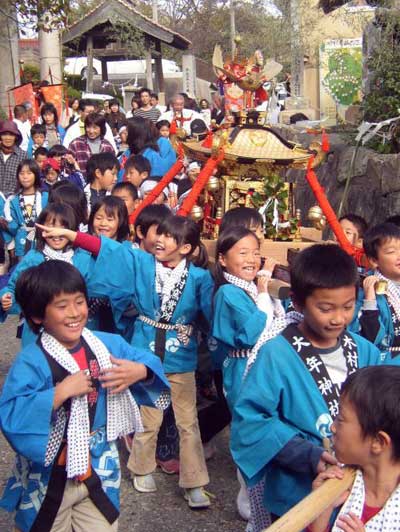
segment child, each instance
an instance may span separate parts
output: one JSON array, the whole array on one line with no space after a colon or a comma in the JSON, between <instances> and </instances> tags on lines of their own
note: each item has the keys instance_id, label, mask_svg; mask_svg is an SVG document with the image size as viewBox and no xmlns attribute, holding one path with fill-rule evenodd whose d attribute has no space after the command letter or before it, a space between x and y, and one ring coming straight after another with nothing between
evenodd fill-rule
<instances>
[{"instance_id":1,"label":"child","mask_svg":"<svg viewBox=\"0 0 400 532\"><path fill-rule=\"evenodd\" d=\"M114 196L106 196L97 202L93 208L90 215L88 225L89 233L99 236L105 236L113 240L120 242L126 241L129 235L128 217L126 207L122 199Z\"/></svg>"},{"instance_id":2,"label":"child","mask_svg":"<svg viewBox=\"0 0 400 532\"><path fill-rule=\"evenodd\" d=\"M263 228L263 219L261 214L256 209L247 207L236 207L238 208L233 208L225 212L221 221L219 232L221 233L228 227L241 225L249 229L255 233L260 242L264 239Z\"/></svg>"},{"instance_id":3,"label":"child","mask_svg":"<svg viewBox=\"0 0 400 532\"><path fill-rule=\"evenodd\" d=\"M63 238L43 238L41 231L38 231L36 238L36 248L28 252L22 259L12 274L7 285L0 292L1 309L0 317L3 322L9 313L15 314L19 314L20 310L15 301L15 286L19 277L23 271L42 262L54 259L70 262L77 267L86 280L88 278L92 259L89 253L80 249L74 250L70 245L67 239ZM77 230L77 221L73 210L69 205L58 203L50 203L41 213L38 218L37 222L54 227L64 227L73 230ZM22 347L35 340L35 336L25 323L22 332Z\"/></svg>"},{"instance_id":4,"label":"child","mask_svg":"<svg viewBox=\"0 0 400 532\"><path fill-rule=\"evenodd\" d=\"M380 364L380 352L365 339L345 331L353 316L358 284L357 267L352 258L336 245L313 245L303 251L295 258L291 271L292 299L296 309L304 315L298 324L291 324L280 334L263 345L244 382L234 407L231 435L231 449L233 458L250 485L261 477L265 478L264 503L268 511L277 516L283 514L310 492L313 476L324 469L327 463L336 463L335 459L321 447L323 438L329 436L332 421L337 415L340 388L346 377L361 367Z\"/></svg>"},{"instance_id":5,"label":"child","mask_svg":"<svg viewBox=\"0 0 400 532\"><path fill-rule=\"evenodd\" d=\"M140 249L154 255L155 250L155 246L157 239L157 232L158 226L170 216L171 216L171 212L166 205L149 205L142 210L135 221L134 228L136 237L136 241Z\"/></svg>"},{"instance_id":6,"label":"child","mask_svg":"<svg viewBox=\"0 0 400 532\"><path fill-rule=\"evenodd\" d=\"M86 197L82 189L79 188L73 184L65 180L62 180L53 185L49 194L49 203L57 202L69 205L73 210L77 221L78 227L80 231L87 232L88 216L89 215Z\"/></svg>"},{"instance_id":7,"label":"child","mask_svg":"<svg viewBox=\"0 0 400 532\"><path fill-rule=\"evenodd\" d=\"M93 208L97 201L106 196L111 194L111 189L116 182L119 168L119 163L114 154L108 153L100 153L92 156L88 161L86 169L86 177L88 184L84 189L89 207L89 211Z\"/></svg>"},{"instance_id":8,"label":"child","mask_svg":"<svg viewBox=\"0 0 400 532\"><path fill-rule=\"evenodd\" d=\"M33 157L32 156L38 148L44 147L45 140L46 136L46 126L43 124L34 124L31 129L30 134L30 138L28 144L27 153L29 157Z\"/></svg>"},{"instance_id":9,"label":"child","mask_svg":"<svg viewBox=\"0 0 400 532\"><path fill-rule=\"evenodd\" d=\"M17 175L18 182L16 194L8 197L4 209L6 219L8 223L8 233L14 237L15 241L15 255L19 261L29 248L30 250L34 237L36 219L47 204L48 196L47 192L41 192L40 169L35 161L27 159L18 164Z\"/></svg>"},{"instance_id":10,"label":"child","mask_svg":"<svg viewBox=\"0 0 400 532\"><path fill-rule=\"evenodd\" d=\"M194 374L197 363L197 336L194 332L194 324L200 311L209 320L211 309L211 295L213 283L209 272L193 265L190 260L193 252L200 244L200 230L193 220L177 216L170 216L158 226L154 256L104 238L99 242L93 242L93 237L65 230L41 227L47 236L64 235L79 246L90 247L97 256L93 277L96 281L96 291L109 298L112 304L117 327L125 309L134 304L140 315L135 321L132 343L155 352L163 361L165 370L172 385L173 407L180 436L180 486L185 489L185 496L191 508L202 508L210 506L210 501L203 488L209 481L201 444L197 418L195 381ZM142 409L145 431L142 435L135 435L132 452L127 467L132 471L135 489L142 492L151 492L157 490L152 474L156 466L155 451L158 430L162 422L162 415L153 410Z\"/></svg>"},{"instance_id":11,"label":"child","mask_svg":"<svg viewBox=\"0 0 400 532\"><path fill-rule=\"evenodd\" d=\"M139 189L143 181L150 176L151 169L151 165L148 159L141 155L133 155L128 158L125 164L124 169L124 175L123 180L131 183Z\"/></svg>"},{"instance_id":12,"label":"child","mask_svg":"<svg viewBox=\"0 0 400 532\"><path fill-rule=\"evenodd\" d=\"M38 165L41 170L43 169L43 165L44 161L48 158L48 151L47 149L43 147L38 147L34 152L33 158Z\"/></svg>"},{"instance_id":13,"label":"child","mask_svg":"<svg viewBox=\"0 0 400 532\"><path fill-rule=\"evenodd\" d=\"M112 190L112 195L121 198L125 203L129 216L133 213L140 202L137 189L132 183L128 182L122 182L115 185Z\"/></svg>"},{"instance_id":14,"label":"child","mask_svg":"<svg viewBox=\"0 0 400 532\"><path fill-rule=\"evenodd\" d=\"M63 179L70 182L79 188L83 190L86 184L85 180L76 162L75 163L75 170L67 175L62 177L61 167L57 160L53 158L49 158L43 163L42 174L43 172L42 186L41 190L49 192L54 185L61 179Z\"/></svg>"},{"instance_id":15,"label":"child","mask_svg":"<svg viewBox=\"0 0 400 532\"><path fill-rule=\"evenodd\" d=\"M363 239L368 227L367 223L364 218L358 215L350 213L341 217L339 220L341 226L347 238L352 245L361 248L363 247Z\"/></svg>"},{"instance_id":16,"label":"child","mask_svg":"<svg viewBox=\"0 0 400 532\"><path fill-rule=\"evenodd\" d=\"M139 191L141 199L145 199L153 190L162 179L161 175L149 178L145 179L140 186ZM154 205L162 205L167 203L169 196L169 188L165 187L161 193L156 197L152 203Z\"/></svg>"},{"instance_id":17,"label":"child","mask_svg":"<svg viewBox=\"0 0 400 532\"><path fill-rule=\"evenodd\" d=\"M16 511L15 521L17 529L25 532L36 530L43 532L54 530L111 531L118 530L120 471L116 439L134 427L141 431L140 416L134 396L141 404L163 408L164 400L168 403L168 386L159 361L152 355L133 348L118 336L99 332L92 333L85 328L88 314L86 286L81 274L70 264L59 261L49 261L24 272L17 283L16 296L30 325L39 335L38 341L20 352L7 377L0 400L0 420L2 431L17 454L15 474L9 480L1 502L2 506L9 511Z\"/></svg>"},{"instance_id":18,"label":"child","mask_svg":"<svg viewBox=\"0 0 400 532\"><path fill-rule=\"evenodd\" d=\"M260 271L261 265L260 242L254 232L242 226L230 226L221 233L217 243L215 272L216 292L214 298L214 307L212 335L219 345L211 354L224 358L223 367L223 388L225 397L231 412L239 395L246 369L256 354L254 350L262 334L268 334L271 338L279 333L286 325L285 312L280 302L272 299L268 293L268 285L276 262L271 259L267 260L262 271ZM252 528L255 532L270 526L270 517L257 507L249 492L252 510ZM239 480L242 486L237 499L238 510L242 517L249 519L249 510L245 502L244 483L239 475ZM252 490L263 493L263 484ZM218 360L215 365L219 366L222 362ZM215 373L216 380L218 384L218 373ZM254 281L258 274L257 286Z\"/></svg>"},{"instance_id":19,"label":"child","mask_svg":"<svg viewBox=\"0 0 400 532\"><path fill-rule=\"evenodd\" d=\"M316 519L308 528L308 532L351 531L367 532L377 531L398 532L400 528L398 517L398 512L400 501L400 423L398 406L400 399L400 368L390 366L364 368L351 375L343 385L340 401L339 413L332 427L335 455L340 463L358 466L355 480L351 489L342 496ZM337 467L332 467L318 475L313 484L313 489L317 489L328 478L343 478L343 471Z\"/></svg>"},{"instance_id":20,"label":"child","mask_svg":"<svg viewBox=\"0 0 400 532\"><path fill-rule=\"evenodd\" d=\"M170 133L170 122L167 120L162 120L158 122L157 121L156 126L159 132L159 135L168 139L169 139Z\"/></svg>"},{"instance_id":21,"label":"child","mask_svg":"<svg viewBox=\"0 0 400 532\"><path fill-rule=\"evenodd\" d=\"M355 317L351 327L355 331L374 343L389 360L395 358L400 352L400 291L399 287L400 277L400 227L390 223L384 223L371 228L366 234L364 240L364 250L369 261L375 271L374 275L366 277L363 284L363 290L359 292ZM375 295L375 285L379 280L387 282L386 294Z\"/></svg>"}]
</instances>

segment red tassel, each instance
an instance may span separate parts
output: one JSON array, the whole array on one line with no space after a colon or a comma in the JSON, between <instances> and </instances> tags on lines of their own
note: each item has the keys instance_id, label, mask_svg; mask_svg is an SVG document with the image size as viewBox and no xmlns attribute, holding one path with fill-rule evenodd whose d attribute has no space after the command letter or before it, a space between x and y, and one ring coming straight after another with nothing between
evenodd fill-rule
<instances>
[{"instance_id":1,"label":"red tassel","mask_svg":"<svg viewBox=\"0 0 400 532\"><path fill-rule=\"evenodd\" d=\"M322 130L322 149L325 153L329 152L330 148L329 138L328 135L325 130Z\"/></svg>"},{"instance_id":2,"label":"red tassel","mask_svg":"<svg viewBox=\"0 0 400 532\"><path fill-rule=\"evenodd\" d=\"M206 137L202 143L201 146L205 148L211 149L212 147L213 138L213 134L211 130L208 132Z\"/></svg>"},{"instance_id":3,"label":"red tassel","mask_svg":"<svg viewBox=\"0 0 400 532\"><path fill-rule=\"evenodd\" d=\"M175 118L171 123L170 128L170 135L175 135L177 132L177 126Z\"/></svg>"}]
</instances>

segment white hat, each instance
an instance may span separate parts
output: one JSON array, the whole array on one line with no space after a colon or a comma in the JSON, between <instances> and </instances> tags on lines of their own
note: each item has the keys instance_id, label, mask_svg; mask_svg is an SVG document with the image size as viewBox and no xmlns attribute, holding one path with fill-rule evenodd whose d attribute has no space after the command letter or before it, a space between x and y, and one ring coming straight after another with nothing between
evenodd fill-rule
<instances>
[{"instance_id":1,"label":"white hat","mask_svg":"<svg viewBox=\"0 0 400 532\"><path fill-rule=\"evenodd\" d=\"M200 164L196 161L193 161L188 165L187 170L189 171L197 169L201 169L201 168Z\"/></svg>"},{"instance_id":2,"label":"white hat","mask_svg":"<svg viewBox=\"0 0 400 532\"><path fill-rule=\"evenodd\" d=\"M152 191L156 186L159 182L159 181L151 179L145 179L140 186L140 191L142 198L147 193ZM166 197L168 197L169 191L168 187L167 187L163 189L163 192Z\"/></svg>"}]
</instances>

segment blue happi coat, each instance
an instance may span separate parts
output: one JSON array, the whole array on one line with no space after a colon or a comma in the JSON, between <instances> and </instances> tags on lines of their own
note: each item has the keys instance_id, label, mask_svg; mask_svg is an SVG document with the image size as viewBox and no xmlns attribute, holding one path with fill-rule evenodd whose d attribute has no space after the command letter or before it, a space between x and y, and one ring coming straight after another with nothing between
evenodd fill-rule
<instances>
[{"instance_id":1,"label":"blue happi coat","mask_svg":"<svg viewBox=\"0 0 400 532\"><path fill-rule=\"evenodd\" d=\"M54 418L53 403L55 390L52 373L48 361L39 345L35 343L23 349L18 355L8 374L0 399L0 425L4 435L17 454L16 467L6 486L0 506L9 511L16 511L15 522L17 528L24 532L28 532L33 525L46 496L54 463L45 467L45 456ZM108 442L106 438L106 390L100 387L90 441L90 455L92 467L100 479L102 488L114 508L119 511L119 492L121 476L118 452L115 441ZM135 384L130 389L139 405L154 406L160 403L166 406L169 385L157 357L134 348L117 335L97 332L95 334L115 357L143 363L153 372L152 378ZM58 494L52 493L53 497Z\"/></svg>"},{"instance_id":2,"label":"blue happi coat","mask_svg":"<svg viewBox=\"0 0 400 532\"><path fill-rule=\"evenodd\" d=\"M18 193L17 195L7 198L4 210L6 219L8 223L8 232L15 240L15 252L17 257L22 257L25 253L25 248L27 233L25 222L19 201ZM48 192L39 192L39 197L37 198L36 209L36 216L39 216L41 210L46 207L48 200Z\"/></svg>"},{"instance_id":3,"label":"blue happi coat","mask_svg":"<svg viewBox=\"0 0 400 532\"><path fill-rule=\"evenodd\" d=\"M8 282L7 286L0 290L0 297L8 292L12 295L13 304L11 308L8 312L4 312L0 305L0 322L4 322L9 314L21 314L21 309L15 300L15 287L18 279L22 272L31 267L36 266L45 261L45 256L41 251L35 250L30 250L22 259L14 270ZM94 261L91 254L78 248L74 253L72 261L73 265L78 269L86 281L89 294L92 295L90 279L90 273L93 267ZM37 336L29 327L25 321L23 328L21 341L23 347L35 341ZM93 328L89 323L88 328Z\"/></svg>"},{"instance_id":4,"label":"blue happi coat","mask_svg":"<svg viewBox=\"0 0 400 532\"><path fill-rule=\"evenodd\" d=\"M253 348L266 325L267 317L266 313L260 310L250 296L242 289L232 284L224 284L217 290L214 301L214 309L212 325L212 335L218 342L217 350L211 352L213 357L225 357L223 361L223 380L224 390L229 407L232 410L240 390L247 363L247 357L235 357L229 356L229 351L246 350Z\"/></svg>"},{"instance_id":5,"label":"blue happi coat","mask_svg":"<svg viewBox=\"0 0 400 532\"><path fill-rule=\"evenodd\" d=\"M322 438L329 434L332 418L323 396L323 382L319 388L298 353L281 334L262 346L255 362L244 381L241 391L234 408L231 430L231 449L234 460L248 481L259 480L260 476L265 476L266 482L264 501L267 510L277 515L282 515L307 495L311 490L312 474L299 473L279 466L274 463L274 458L290 440L296 437L304 438L318 446L322 446ZM357 350L358 368L381 364L380 352L374 345L358 335L351 334L352 348Z\"/></svg>"},{"instance_id":6,"label":"blue happi coat","mask_svg":"<svg viewBox=\"0 0 400 532\"><path fill-rule=\"evenodd\" d=\"M98 294L109 298L113 309L116 325L119 330L123 330L126 326L124 314L127 309L133 306L137 309L138 313L154 320L158 320L160 308L160 298L155 289L156 260L153 255L106 238L101 236L101 248L96 260L91 277L93 289ZM211 276L208 271L190 264L186 283L171 319L170 324L195 324L197 316L201 312L207 320L210 320L213 283ZM191 335L189 342L186 346L177 339L177 330L166 331L166 338L164 368L167 373L181 373L195 371L197 364L197 339L196 334ZM136 319L132 338L132 344L139 348L154 350L156 331L153 326Z\"/></svg>"}]
</instances>

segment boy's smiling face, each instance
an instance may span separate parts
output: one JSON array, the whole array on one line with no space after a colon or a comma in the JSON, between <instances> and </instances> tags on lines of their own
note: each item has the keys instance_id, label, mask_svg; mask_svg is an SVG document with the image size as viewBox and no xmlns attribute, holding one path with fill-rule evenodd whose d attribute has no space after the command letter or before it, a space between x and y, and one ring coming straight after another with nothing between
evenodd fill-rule
<instances>
[{"instance_id":1,"label":"boy's smiling face","mask_svg":"<svg viewBox=\"0 0 400 532\"><path fill-rule=\"evenodd\" d=\"M356 290L355 286L351 285L332 289L324 288L315 289L306 299L303 305L295 304L296 308L305 316L299 327L300 329L312 343L314 347L325 349L329 349L337 344L338 338L348 324L352 321L356 299Z\"/></svg>"},{"instance_id":2,"label":"boy's smiling face","mask_svg":"<svg viewBox=\"0 0 400 532\"><path fill-rule=\"evenodd\" d=\"M372 266L379 269L383 276L393 281L400 282L400 239L393 238L389 238L383 242L379 248L377 254L377 259L368 258Z\"/></svg>"},{"instance_id":3,"label":"boy's smiling face","mask_svg":"<svg viewBox=\"0 0 400 532\"><path fill-rule=\"evenodd\" d=\"M44 318L42 319L33 318L34 322L43 326L46 332L51 335L67 349L73 349L79 342L83 329L86 325L88 317L88 308L86 298L84 294L80 292L69 293L61 292L53 298L53 300L46 306Z\"/></svg>"}]
</instances>

